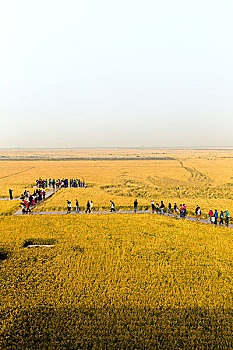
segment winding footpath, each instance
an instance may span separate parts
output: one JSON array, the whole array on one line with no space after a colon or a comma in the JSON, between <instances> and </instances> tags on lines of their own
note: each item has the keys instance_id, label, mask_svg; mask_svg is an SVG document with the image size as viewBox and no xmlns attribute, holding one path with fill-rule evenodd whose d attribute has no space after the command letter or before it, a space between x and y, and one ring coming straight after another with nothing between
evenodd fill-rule
<instances>
[{"instance_id":1,"label":"winding footpath","mask_svg":"<svg viewBox=\"0 0 233 350\"><path fill-rule=\"evenodd\" d=\"M111 215L128 214L135 214L133 215L142 214L150 214L163 216L181 220L185 220L193 222L198 222L203 224L211 224L212 226L216 226L209 221L210 220L205 219L201 219L197 221L197 219L193 217L186 216L185 219L178 216L174 214L169 214L167 213L163 214L159 214L155 212L153 214L151 210L137 211L136 214L133 210L123 211L118 211L114 212L106 211L92 211L91 213L87 213L84 211L76 212L78 211L72 211L69 213L66 211L47 211L39 212L33 211L28 214L24 214L22 213L22 209L21 209L16 212L12 214L17 216L20 215L28 216L26 215L99 215L97 214L102 215L107 214ZM33 209L39 204L49 198L57 192L60 188L54 188L56 189L52 189L46 193L45 197L46 198L42 200L31 209ZM6 200L4 201L11 200L8 198L0 198L0 200ZM233 224L229 224L228 227L232 229L233 229ZM20 198L15 198L12 200L20 200ZM221 227L226 227L225 224ZM217 227L220 227L218 223Z\"/></svg>"}]
</instances>

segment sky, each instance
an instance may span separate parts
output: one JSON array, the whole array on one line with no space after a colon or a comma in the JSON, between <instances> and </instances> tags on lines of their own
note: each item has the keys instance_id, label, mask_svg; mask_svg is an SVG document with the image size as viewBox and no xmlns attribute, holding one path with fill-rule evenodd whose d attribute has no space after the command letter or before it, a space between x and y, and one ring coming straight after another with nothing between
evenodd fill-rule
<instances>
[{"instance_id":1,"label":"sky","mask_svg":"<svg viewBox=\"0 0 233 350\"><path fill-rule=\"evenodd\" d=\"M115 1L105 0L42 0L38 1L26 0L8 0L0 2L0 148L28 147L32 148L107 147L188 147L213 146L233 146L233 47L232 43L233 23L232 19L233 1L197 0L193 1L181 0L119 0Z\"/></svg>"}]
</instances>

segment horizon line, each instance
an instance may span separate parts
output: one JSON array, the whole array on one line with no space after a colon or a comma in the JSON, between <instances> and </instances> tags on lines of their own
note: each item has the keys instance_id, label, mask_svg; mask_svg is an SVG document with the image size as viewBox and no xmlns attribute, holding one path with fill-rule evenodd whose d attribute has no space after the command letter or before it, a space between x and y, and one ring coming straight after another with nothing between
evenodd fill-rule
<instances>
[{"instance_id":1,"label":"horizon line","mask_svg":"<svg viewBox=\"0 0 233 350\"><path fill-rule=\"evenodd\" d=\"M229 149L233 148L233 146L220 146L222 145L216 146L207 145L205 146L126 146L128 147L120 146L109 146L103 147L105 146L87 147L0 147L0 150L96 150L100 149L105 150L119 150L126 149L124 150L131 149L139 150L160 149L160 150L167 149Z\"/></svg>"}]
</instances>

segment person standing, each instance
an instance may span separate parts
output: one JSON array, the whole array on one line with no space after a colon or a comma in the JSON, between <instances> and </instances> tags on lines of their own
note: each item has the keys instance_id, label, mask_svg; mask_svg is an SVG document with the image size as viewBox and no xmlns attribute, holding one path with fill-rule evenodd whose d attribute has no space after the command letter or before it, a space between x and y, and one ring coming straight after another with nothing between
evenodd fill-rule
<instances>
[{"instance_id":1,"label":"person standing","mask_svg":"<svg viewBox=\"0 0 233 350\"><path fill-rule=\"evenodd\" d=\"M199 207L197 204L195 211L196 218L197 218L197 214Z\"/></svg>"},{"instance_id":2,"label":"person standing","mask_svg":"<svg viewBox=\"0 0 233 350\"><path fill-rule=\"evenodd\" d=\"M220 219L219 226L222 226L223 225L224 215L223 211L221 211L220 215Z\"/></svg>"},{"instance_id":3,"label":"person standing","mask_svg":"<svg viewBox=\"0 0 233 350\"><path fill-rule=\"evenodd\" d=\"M228 209L226 209L225 214L225 222L227 228L229 224L229 213Z\"/></svg>"},{"instance_id":4,"label":"person standing","mask_svg":"<svg viewBox=\"0 0 233 350\"><path fill-rule=\"evenodd\" d=\"M196 211L197 221L199 221L201 216L201 210L199 206L196 208Z\"/></svg>"},{"instance_id":5,"label":"person standing","mask_svg":"<svg viewBox=\"0 0 233 350\"><path fill-rule=\"evenodd\" d=\"M13 190L11 189L9 189L9 192L10 200L14 199L13 198Z\"/></svg>"},{"instance_id":6,"label":"person standing","mask_svg":"<svg viewBox=\"0 0 233 350\"><path fill-rule=\"evenodd\" d=\"M183 216L183 207L181 203L180 205L180 218L184 217Z\"/></svg>"},{"instance_id":7,"label":"person standing","mask_svg":"<svg viewBox=\"0 0 233 350\"><path fill-rule=\"evenodd\" d=\"M155 207L154 200L152 199L151 201L152 213L154 213Z\"/></svg>"},{"instance_id":8,"label":"person standing","mask_svg":"<svg viewBox=\"0 0 233 350\"><path fill-rule=\"evenodd\" d=\"M67 213L71 213L71 203L68 199L67 202Z\"/></svg>"},{"instance_id":9,"label":"person standing","mask_svg":"<svg viewBox=\"0 0 233 350\"><path fill-rule=\"evenodd\" d=\"M176 218L177 216L177 215L179 211L178 207L176 203L174 203L174 213Z\"/></svg>"},{"instance_id":10,"label":"person standing","mask_svg":"<svg viewBox=\"0 0 233 350\"><path fill-rule=\"evenodd\" d=\"M183 218L187 217L186 216L186 214L187 208L185 204L183 204Z\"/></svg>"},{"instance_id":11,"label":"person standing","mask_svg":"<svg viewBox=\"0 0 233 350\"><path fill-rule=\"evenodd\" d=\"M165 206L162 200L161 203L160 208L162 216L164 213L164 208Z\"/></svg>"},{"instance_id":12,"label":"person standing","mask_svg":"<svg viewBox=\"0 0 233 350\"><path fill-rule=\"evenodd\" d=\"M168 214L171 214L171 209L172 207L170 202L168 205Z\"/></svg>"},{"instance_id":13,"label":"person standing","mask_svg":"<svg viewBox=\"0 0 233 350\"><path fill-rule=\"evenodd\" d=\"M134 204L134 212L136 213L137 212L137 208L138 204L137 199L135 199Z\"/></svg>"},{"instance_id":14,"label":"person standing","mask_svg":"<svg viewBox=\"0 0 233 350\"><path fill-rule=\"evenodd\" d=\"M76 212L79 213L79 204L77 198L76 201Z\"/></svg>"},{"instance_id":15,"label":"person standing","mask_svg":"<svg viewBox=\"0 0 233 350\"><path fill-rule=\"evenodd\" d=\"M217 225L218 217L218 213L217 209L215 209L214 218L214 224Z\"/></svg>"},{"instance_id":16,"label":"person standing","mask_svg":"<svg viewBox=\"0 0 233 350\"><path fill-rule=\"evenodd\" d=\"M28 199L27 198L26 207L26 213L29 213L30 211L30 204Z\"/></svg>"},{"instance_id":17,"label":"person standing","mask_svg":"<svg viewBox=\"0 0 233 350\"><path fill-rule=\"evenodd\" d=\"M110 212L115 212L115 205L113 201L109 201L111 202L111 207Z\"/></svg>"},{"instance_id":18,"label":"person standing","mask_svg":"<svg viewBox=\"0 0 233 350\"><path fill-rule=\"evenodd\" d=\"M87 213L88 211L90 213L91 212L90 207L90 203L88 199L86 208L85 212Z\"/></svg>"},{"instance_id":19,"label":"person standing","mask_svg":"<svg viewBox=\"0 0 233 350\"><path fill-rule=\"evenodd\" d=\"M209 220L211 224L212 222L213 212L211 208L208 214L209 214Z\"/></svg>"}]
</instances>

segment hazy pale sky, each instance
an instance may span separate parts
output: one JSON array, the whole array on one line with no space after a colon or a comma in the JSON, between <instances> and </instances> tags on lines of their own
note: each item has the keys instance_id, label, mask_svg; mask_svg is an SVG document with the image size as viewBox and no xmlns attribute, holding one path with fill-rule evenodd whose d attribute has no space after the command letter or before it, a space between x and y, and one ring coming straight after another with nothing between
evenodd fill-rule
<instances>
[{"instance_id":1,"label":"hazy pale sky","mask_svg":"<svg viewBox=\"0 0 233 350\"><path fill-rule=\"evenodd\" d=\"M116 0L65 0L7 0L0 3L0 147L50 147L143 146L233 146L233 47L232 43L233 23L232 19L233 9L233 0L226 1L200 0L191 1L183 0Z\"/></svg>"}]
</instances>

